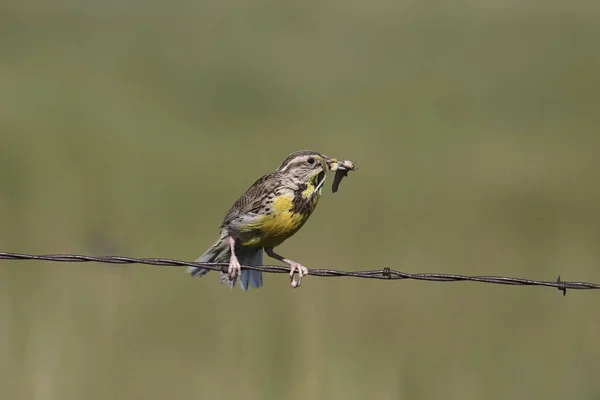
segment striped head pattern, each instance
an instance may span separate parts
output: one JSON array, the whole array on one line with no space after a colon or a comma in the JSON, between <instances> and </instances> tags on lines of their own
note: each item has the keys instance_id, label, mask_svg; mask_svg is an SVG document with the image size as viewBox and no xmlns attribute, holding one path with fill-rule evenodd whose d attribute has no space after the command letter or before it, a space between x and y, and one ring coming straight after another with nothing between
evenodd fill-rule
<instances>
[{"instance_id":1,"label":"striped head pattern","mask_svg":"<svg viewBox=\"0 0 600 400\"><path fill-rule=\"evenodd\" d=\"M326 173L329 169L330 158L317 152L308 150L301 150L293 153L286 157L276 172L280 175L285 175L294 181L308 183L314 185L320 185L324 179Z\"/></svg>"}]
</instances>

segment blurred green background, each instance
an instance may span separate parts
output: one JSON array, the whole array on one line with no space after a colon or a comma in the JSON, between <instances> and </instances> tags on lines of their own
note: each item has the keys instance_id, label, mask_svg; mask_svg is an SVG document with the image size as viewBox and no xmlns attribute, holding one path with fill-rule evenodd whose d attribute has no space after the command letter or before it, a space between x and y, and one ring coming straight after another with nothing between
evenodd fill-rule
<instances>
[{"instance_id":1,"label":"blurred green background","mask_svg":"<svg viewBox=\"0 0 600 400\"><path fill-rule=\"evenodd\" d=\"M377 269L387 266L403 271L501 275L600 282L600 45L600 6L595 2L495 1L291 1L145 1L3 0L0 11L0 252L112 254L193 260L217 238L219 224L232 203L259 176L276 168L287 153L306 148L354 161L360 170L344 181L334 196L329 184L310 222L278 250L312 268ZM217 273L193 280L178 268L0 261L0 399L388 399L411 398L444 399L591 399L600 397L600 294L572 291L565 297L552 289L461 283L391 282L307 277L300 290L291 290L285 275L265 275L265 289L243 293L220 285Z\"/></svg>"}]
</instances>

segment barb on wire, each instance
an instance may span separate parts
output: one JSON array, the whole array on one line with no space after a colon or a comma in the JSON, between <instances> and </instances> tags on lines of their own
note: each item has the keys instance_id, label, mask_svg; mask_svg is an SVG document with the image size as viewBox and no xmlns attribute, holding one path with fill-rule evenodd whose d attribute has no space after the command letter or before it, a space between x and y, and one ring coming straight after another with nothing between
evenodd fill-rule
<instances>
[{"instance_id":1,"label":"barb on wire","mask_svg":"<svg viewBox=\"0 0 600 400\"><path fill-rule=\"evenodd\" d=\"M309 269L309 275L321 277L346 277L391 280L406 280L404 279L441 282L453 282L468 281L494 284L528 286L537 286L554 287L566 294L566 289L600 289L600 284L585 282L574 282L562 281L559 275L557 281L543 281L501 276L468 276L455 274L423 273L412 274L393 270L387 267L380 270L354 271L344 271L328 269ZM169 266L174 267L195 266L217 271L227 272L228 263L198 262L185 261L162 258L138 258L118 256L92 256L69 254L60 254L38 255L0 252L0 259L11 260L37 260L61 262L93 262L115 264L141 264L157 266ZM242 266L242 268L257 270L268 273L289 273L289 267L268 265L260 266Z\"/></svg>"}]
</instances>

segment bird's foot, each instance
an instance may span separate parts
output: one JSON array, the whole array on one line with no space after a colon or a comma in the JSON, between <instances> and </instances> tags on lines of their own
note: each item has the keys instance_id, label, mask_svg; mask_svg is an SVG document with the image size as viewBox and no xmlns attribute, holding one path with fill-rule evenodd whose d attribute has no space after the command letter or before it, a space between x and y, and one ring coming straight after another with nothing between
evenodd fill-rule
<instances>
[{"instance_id":1,"label":"bird's foot","mask_svg":"<svg viewBox=\"0 0 600 400\"><path fill-rule=\"evenodd\" d=\"M289 262L290 268L290 272L291 286L292 288L296 288L300 286L301 285L302 277L309 274L308 269L299 263L291 261ZM296 270L298 274L298 279L296 282L295 274Z\"/></svg>"},{"instance_id":2,"label":"bird's foot","mask_svg":"<svg viewBox=\"0 0 600 400\"><path fill-rule=\"evenodd\" d=\"M283 262L290 266L290 271L291 287L296 288L301 285L302 277L309 274L308 269L299 263L296 262L283 257L274 252L273 248L266 247L265 250L267 254L271 257ZM298 273L298 279L296 282L295 274L296 270Z\"/></svg>"},{"instance_id":3,"label":"bird's foot","mask_svg":"<svg viewBox=\"0 0 600 400\"><path fill-rule=\"evenodd\" d=\"M238 276L241 274L241 266L237 257L233 253L230 258L230 260L228 270L228 275L230 280L234 280Z\"/></svg>"},{"instance_id":4,"label":"bird's foot","mask_svg":"<svg viewBox=\"0 0 600 400\"><path fill-rule=\"evenodd\" d=\"M235 253L235 239L231 236L229 237L230 253L230 260L229 264L228 273L230 281L235 280L237 276L241 275L241 266L237 257Z\"/></svg>"}]
</instances>

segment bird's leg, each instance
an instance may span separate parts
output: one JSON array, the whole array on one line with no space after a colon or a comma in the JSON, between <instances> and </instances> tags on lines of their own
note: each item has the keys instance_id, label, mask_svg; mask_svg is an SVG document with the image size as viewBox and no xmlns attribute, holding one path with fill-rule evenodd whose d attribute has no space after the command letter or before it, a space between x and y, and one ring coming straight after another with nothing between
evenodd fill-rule
<instances>
[{"instance_id":1,"label":"bird's leg","mask_svg":"<svg viewBox=\"0 0 600 400\"><path fill-rule=\"evenodd\" d=\"M234 279L241 274L241 266L237 257L235 254L235 239L229 235L230 254L231 252L228 273L230 280Z\"/></svg>"},{"instance_id":2,"label":"bird's leg","mask_svg":"<svg viewBox=\"0 0 600 400\"><path fill-rule=\"evenodd\" d=\"M285 258L281 256L274 252L273 248L265 248L266 253L271 257L276 259L289 265L291 269L290 271L291 287L296 288L300 286L303 275L308 275L308 269L299 263ZM298 271L298 280L297 282L294 275L296 270Z\"/></svg>"}]
</instances>

